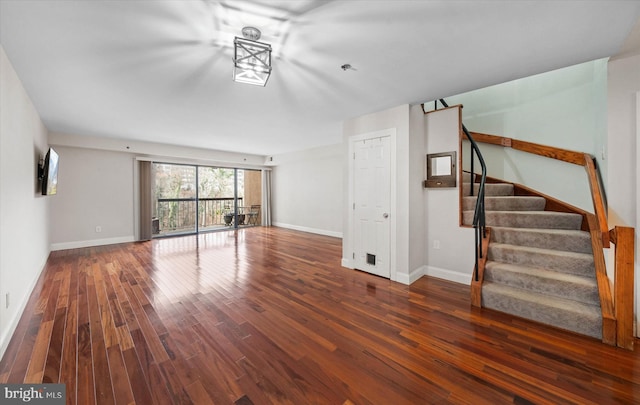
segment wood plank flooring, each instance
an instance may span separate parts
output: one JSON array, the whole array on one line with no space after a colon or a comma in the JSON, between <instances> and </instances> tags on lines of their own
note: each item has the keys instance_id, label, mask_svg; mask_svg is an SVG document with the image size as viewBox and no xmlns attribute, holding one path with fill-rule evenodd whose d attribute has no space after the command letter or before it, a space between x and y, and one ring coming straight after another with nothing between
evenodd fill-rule
<instances>
[{"instance_id":1,"label":"wood plank flooring","mask_svg":"<svg viewBox=\"0 0 640 405\"><path fill-rule=\"evenodd\" d=\"M0 383L65 382L68 404L406 404L625 404L640 403L640 354L607 346L595 340L487 310L470 307L468 286L425 277L409 286L340 267L342 240L283 229L258 227L232 232L215 233L128 244L53 252L0 365Z\"/></svg>"}]
</instances>

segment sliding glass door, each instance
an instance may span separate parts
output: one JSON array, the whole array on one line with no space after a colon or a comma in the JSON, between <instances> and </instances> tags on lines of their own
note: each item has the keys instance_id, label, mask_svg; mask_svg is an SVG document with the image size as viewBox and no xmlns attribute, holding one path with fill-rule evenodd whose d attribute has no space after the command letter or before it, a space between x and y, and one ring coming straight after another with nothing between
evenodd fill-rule
<instances>
[{"instance_id":1,"label":"sliding glass door","mask_svg":"<svg viewBox=\"0 0 640 405\"><path fill-rule=\"evenodd\" d=\"M196 168L191 166L153 163L152 172L154 184L153 195L154 206L152 224L154 235L161 235L185 233L192 233L197 231L196 227L197 175Z\"/></svg>"},{"instance_id":2,"label":"sliding glass door","mask_svg":"<svg viewBox=\"0 0 640 405\"><path fill-rule=\"evenodd\" d=\"M253 170L159 163L153 163L152 168L153 190L153 215L152 224L154 236L163 236L194 233L260 225L261 217L261 174L259 170Z\"/></svg>"},{"instance_id":3,"label":"sliding glass door","mask_svg":"<svg viewBox=\"0 0 640 405\"><path fill-rule=\"evenodd\" d=\"M198 167L199 181L199 195L198 199L199 215L199 229L203 231L220 229L222 225L229 227L234 223L230 220L233 213L235 195L234 188L234 169L209 167Z\"/></svg>"}]
</instances>

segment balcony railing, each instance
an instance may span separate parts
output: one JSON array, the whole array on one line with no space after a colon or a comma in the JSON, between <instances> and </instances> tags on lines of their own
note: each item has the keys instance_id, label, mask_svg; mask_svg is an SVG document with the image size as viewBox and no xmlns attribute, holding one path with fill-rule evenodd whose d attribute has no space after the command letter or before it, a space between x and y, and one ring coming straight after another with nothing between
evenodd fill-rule
<instances>
[{"instance_id":1,"label":"balcony railing","mask_svg":"<svg viewBox=\"0 0 640 405\"><path fill-rule=\"evenodd\" d=\"M233 214L234 206L234 197L220 197L218 198L200 198L197 200L194 198L164 198L156 199L156 204L155 217L153 221L153 233L157 235L186 232L195 232L196 228L196 217L199 230L220 228L233 225L233 219L230 220L228 215L225 221L225 214ZM238 207L239 225L244 225L243 199L238 197ZM196 211L196 200L198 206Z\"/></svg>"}]
</instances>

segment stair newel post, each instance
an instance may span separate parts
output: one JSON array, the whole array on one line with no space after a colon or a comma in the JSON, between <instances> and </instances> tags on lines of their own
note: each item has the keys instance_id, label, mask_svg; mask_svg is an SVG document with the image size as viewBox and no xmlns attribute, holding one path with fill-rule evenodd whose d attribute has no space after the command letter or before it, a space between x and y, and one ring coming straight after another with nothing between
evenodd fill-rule
<instances>
[{"instance_id":1,"label":"stair newel post","mask_svg":"<svg viewBox=\"0 0 640 405\"><path fill-rule=\"evenodd\" d=\"M615 245L614 282L614 305L617 333L616 332L617 346L630 350L634 349L634 311L633 307L634 297L634 265L635 259L634 255L635 235L635 229L631 227L616 226L608 234Z\"/></svg>"}]
</instances>

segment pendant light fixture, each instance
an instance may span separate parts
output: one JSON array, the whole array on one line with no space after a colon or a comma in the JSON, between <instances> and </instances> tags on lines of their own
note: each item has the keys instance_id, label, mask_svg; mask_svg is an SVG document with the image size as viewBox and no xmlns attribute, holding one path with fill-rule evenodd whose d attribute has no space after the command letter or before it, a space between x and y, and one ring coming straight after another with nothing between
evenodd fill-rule
<instances>
[{"instance_id":1,"label":"pendant light fixture","mask_svg":"<svg viewBox=\"0 0 640 405\"><path fill-rule=\"evenodd\" d=\"M234 59L233 80L237 82L261 86L265 86L271 74L271 47L268 43L257 42L261 35L261 31L254 27L244 27L242 30L243 38L235 37L234 42Z\"/></svg>"}]
</instances>

